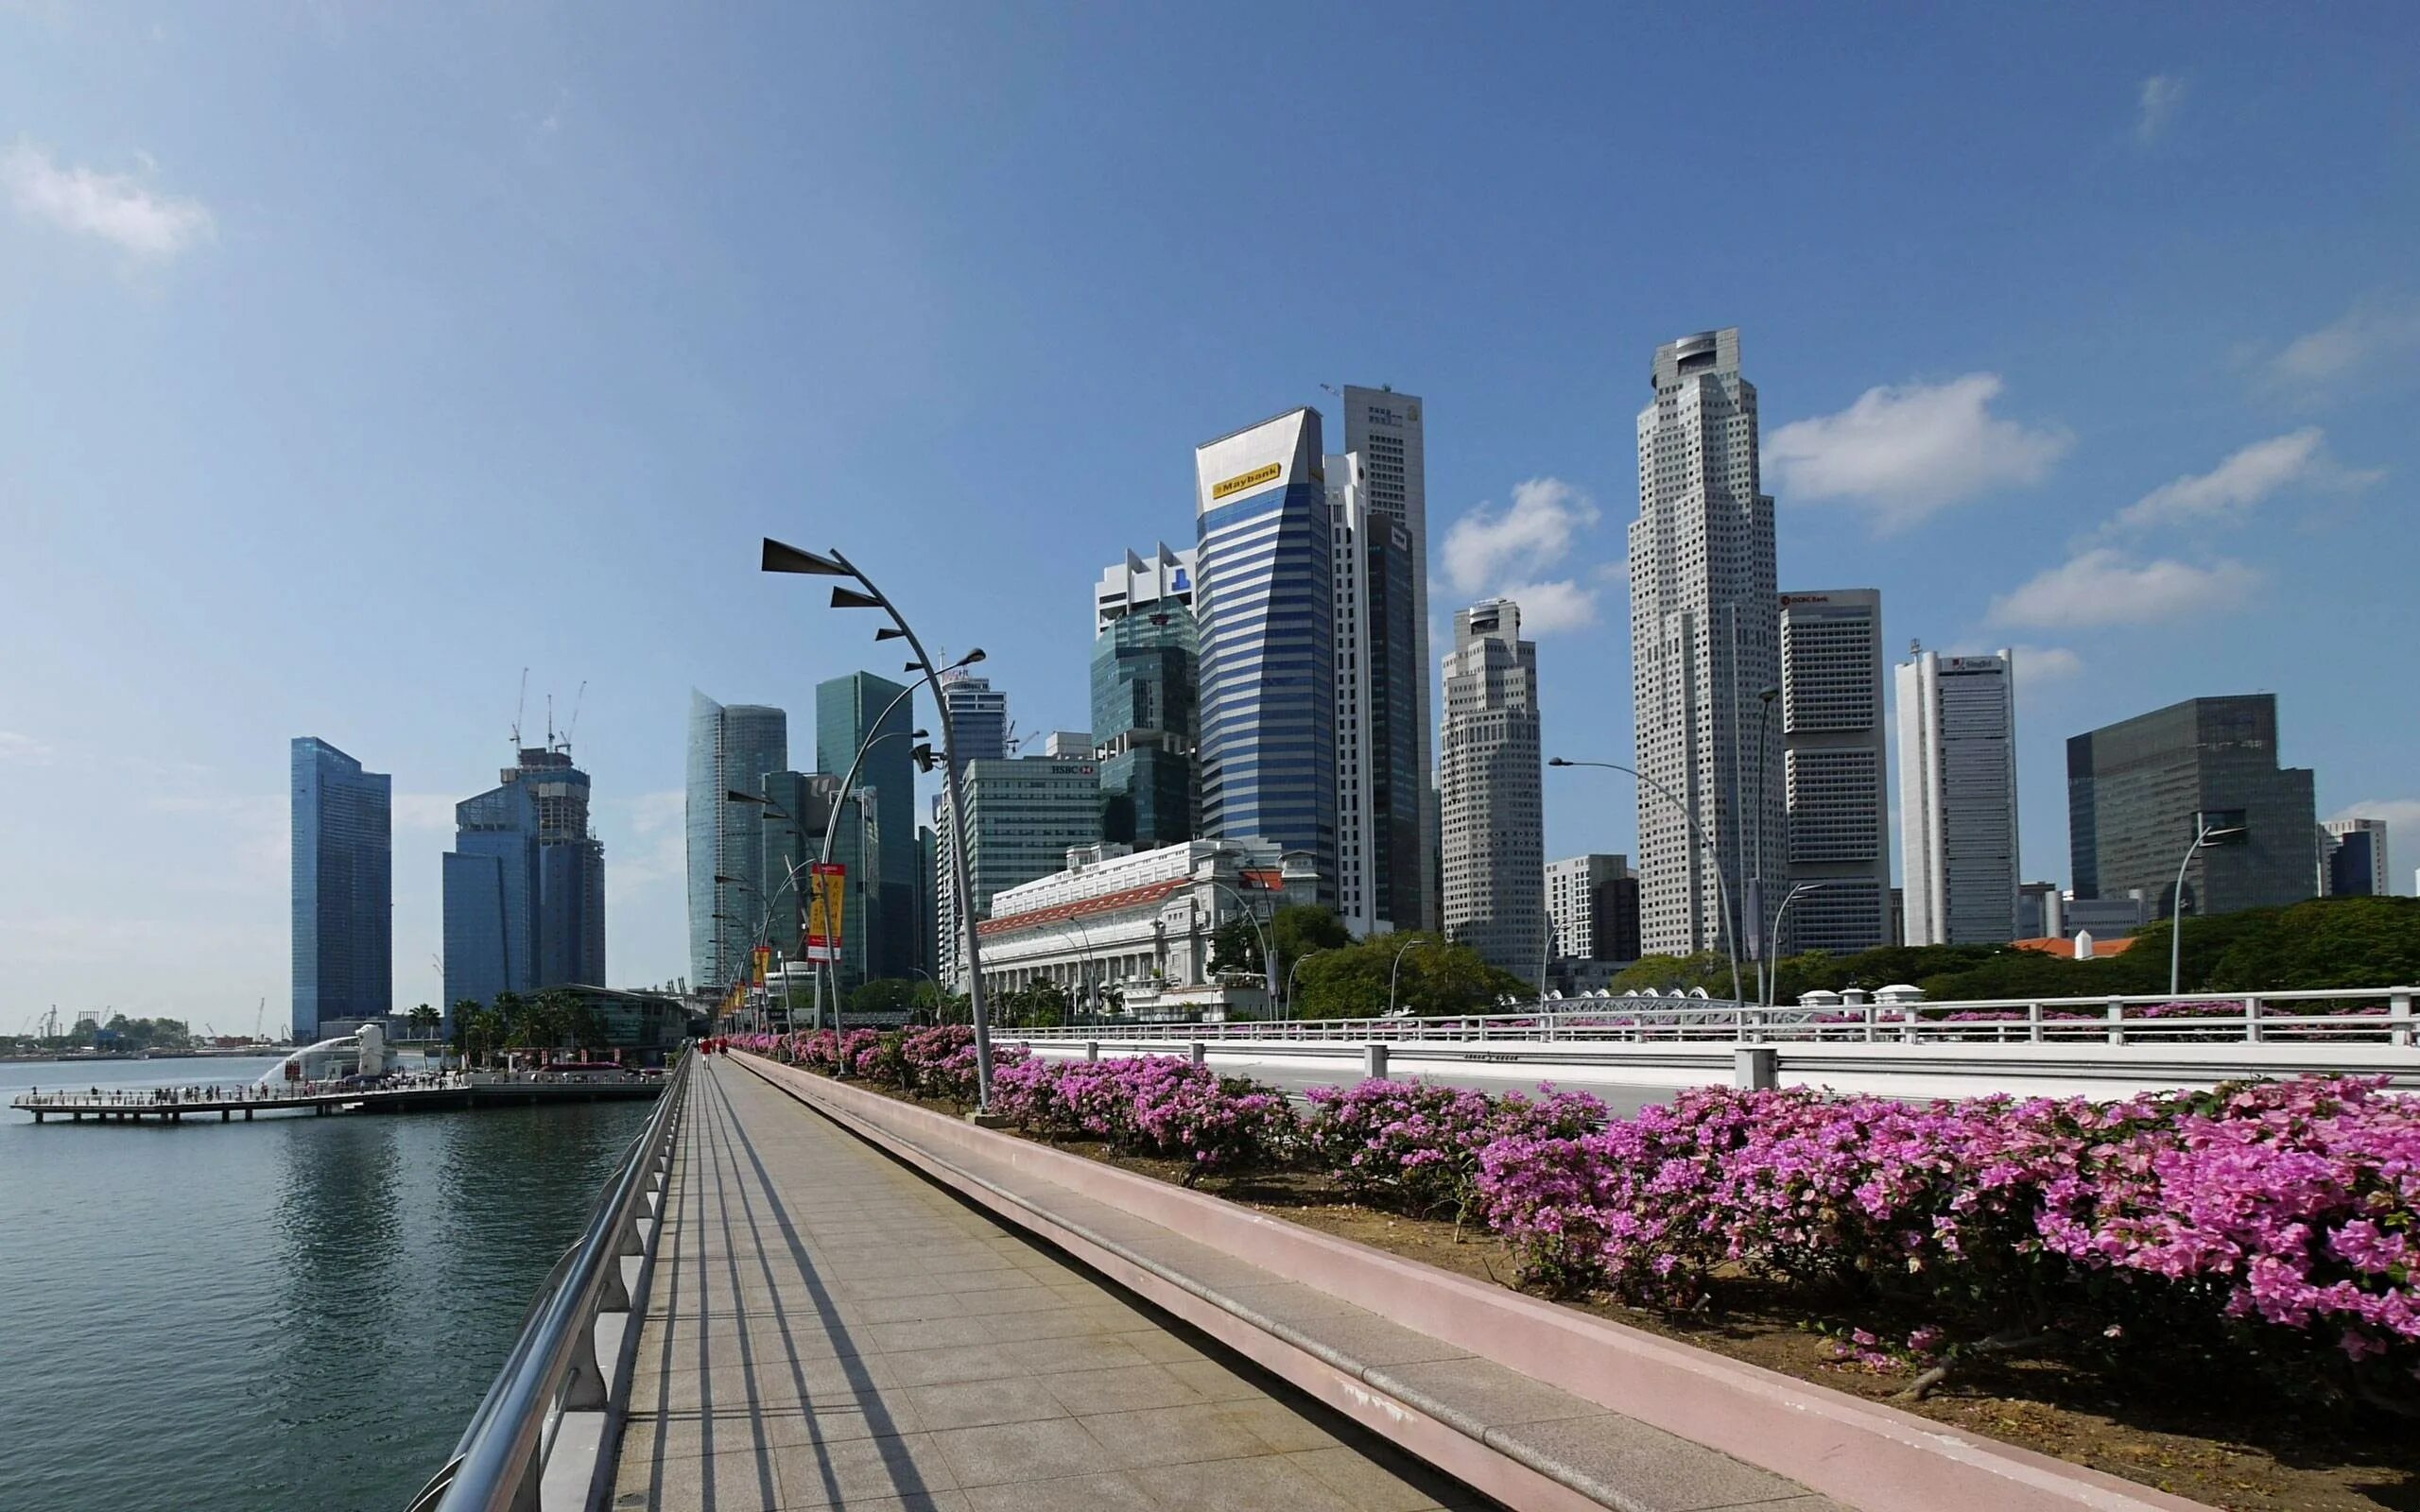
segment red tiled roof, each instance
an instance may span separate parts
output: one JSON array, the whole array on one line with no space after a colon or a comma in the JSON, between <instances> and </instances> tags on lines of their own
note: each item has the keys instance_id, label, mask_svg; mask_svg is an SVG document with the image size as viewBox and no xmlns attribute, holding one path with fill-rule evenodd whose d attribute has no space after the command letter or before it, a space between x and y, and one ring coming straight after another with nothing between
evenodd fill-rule
<instances>
[{"instance_id":1,"label":"red tiled roof","mask_svg":"<svg viewBox=\"0 0 2420 1512\"><path fill-rule=\"evenodd\" d=\"M2074 937L2050 936L2010 941L2013 948L2051 955L2073 958L2075 952ZM2136 941L2136 936L2129 936L2106 939L2095 938L2093 945L2093 959L2125 954Z\"/></svg>"},{"instance_id":2,"label":"red tiled roof","mask_svg":"<svg viewBox=\"0 0 2420 1512\"><path fill-rule=\"evenodd\" d=\"M978 936L1006 933L1108 912L1116 912L1164 900L1191 879L1170 879L1026 912L981 920L977 924Z\"/></svg>"}]
</instances>

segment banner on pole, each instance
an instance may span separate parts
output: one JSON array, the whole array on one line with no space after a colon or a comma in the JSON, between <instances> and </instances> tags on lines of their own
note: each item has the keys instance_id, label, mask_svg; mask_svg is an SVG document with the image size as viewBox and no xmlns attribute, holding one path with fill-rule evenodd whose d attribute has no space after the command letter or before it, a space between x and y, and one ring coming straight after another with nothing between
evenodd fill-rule
<instances>
[{"instance_id":1,"label":"banner on pole","mask_svg":"<svg viewBox=\"0 0 2420 1512\"><path fill-rule=\"evenodd\" d=\"M840 958L845 867L838 864L816 863L811 868L810 888L804 957L810 962L838 964Z\"/></svg>"},{"instance_id":2,"label":"banner on pole","mask_svg":"<svg viewBox=\"0 0 2420 1512\"><path fill-rule=\"evenodd\" d=\"M754 986L760 989L766 988L772 951L770 945L759 944L752 949Z\"/></svg>"}]
</instances>

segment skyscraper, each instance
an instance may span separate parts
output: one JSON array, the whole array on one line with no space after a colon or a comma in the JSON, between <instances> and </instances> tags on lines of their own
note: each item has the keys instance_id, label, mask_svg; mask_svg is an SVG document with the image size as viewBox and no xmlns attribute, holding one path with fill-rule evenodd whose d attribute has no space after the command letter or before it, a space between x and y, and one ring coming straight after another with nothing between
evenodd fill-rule
<instances>
[{"instance_id":1,"label":"skyscraper","mask_svg":"<svg viewBox=\"0 0 2420 1512\"><path fill-rule=\"evenodd\" d=\"M2154 918L2169 918L2175 909L2178 870L2197 836L2197 823L2242 832L2195 852L2184 875L2183 910L2197 917L2298 902L2317 892L2317 851L2312 771L2280 767L2275 696L2260 694L2190 699L2068 739L2067 747L2070 845L2075 892L2079 898L2120 897L2139 887L2152 902Z\"/></svg>"},{"instance_id":2,"label":"skyscraper","mask_svg":"<svg viewBox=\"0 0 2420 1512\"><path fill-rule=\"evenodd\" d=\"M444 1012L467 999L487 1005L501 990L526 993L569 984L605 986L603 849L589 828L591 779L575 765L567 749L537 747L519 749L516 765L499 772L499 786L457 804L457 848L442 858Z\"/></svg>"},{"instance_id":3,"label":"skyscraper","mask_svg":"<svg viewBox=\"0 0 2420 1512\"><path fill-rule=\"evenodd\" d=\"M2019 858L2013 657L2005 650L1994 655L1947 657L1923 650L1895 668L1900 768L1900 827L1906 944L1992 944L2017 938Z\"/></svg>"},{"instance_id":4,"label":"skyscraper","mask_svg":"<svg viewBox=\"0 0 2420 1512\"><path fill-rule=\"evenodd\" d=\"M2324 896L2384 896L2391 892L2387 821L2376 817L2356 817L2324 821L2315 839L2321 851L2317 881Z\"/></svg>"},{"instance_id":5,"label":"skyscraper","mask_svg":"<svg viewBox=\"0 0 2420 1512\"><path fill-rule=\"evenodd\" d=\"M688 733L686 799L686 863L692 984L700 990L714 990L735 981L747 964L769 890L764 885L763 804L731 801L726 795L732 791L763 796L766 775L789 769L786 714L779 708L747 705L724 706L693 690ZM737 883L717 883L717 875L737 878Z\"/></svg>"},{"instance_id":6,"label":"skyscraper","mask_svg":"<svg viewBox=\"0 0 2420 1512\"><path fill-rule=\"evenodd\" d=\"M364 770L358 761L316 737L296 737L290 745L292 1028L297 1041L315 1040L321 1022L383 1016L391 1010L391 777Z\"/></svg>"},{"instance_id":7,"label":"skyscraper","mask_svg":"<svg viewBox=\"0 0 2420 1512\"><path fill-rule=\"evenodd\" d=\"M912 700L901 696L904 686L870 673L860 672L824 681L817 687L817 767L827 774L845 776L862 747L856 787L871 789L872 843L879 848L873 869L878 879L852 875L843 922L844 948L853 936L865 946L865 978L906 978L921 957L914 936L922 911L916 869L915 775ZM851 830L844 820L841 833L844 846ZM845 804L862 801L844 793ZM855 913L863 900L864 917Z\"/></svg>"},{"instance_id":8,"label":"skyscraper","mask_svg":"<svg viewBox=\"0 0 2420 1512\"><path fill-rule=\"evenodd\" d=\"M1007 757L1009 719L1006 693L994 690L987 678L974 676L961 669L942 678L942 696L949 710L954 748L960 761L997 760Z\"/></svg>"},{"instance_id":9,"label":"skyscraper","mask_svg":"<svg viewBox=\"0 0 2420 1512\"><path fill-rule=\"evenodd\" d=\"M812 884L806 868L821 860L823 844L832 822L838 780L834 776L787 769L767 774L764 790L770 802L764 812L761 828L762 866L771 912L768 941L788 961L802 958L805 909Z\"/></svg>"},{"instance_id":10,"label":"skyscraper","mask_svg":"<svg viewBox=\"0 0 2420 1512\"><path fill-rule=\"evenodd\" d=\"M1546 905L1553 942L1551 954L1555 959L1630 961L1637 959L1636 879L1632 875L1625 855L1591 853L1548 863L1546 868Z\"/></svg>"},{"instance_id":11,"label":"skyscraper","mask_svg":"<svg viewBox=\"0 0 2420 1512\"><path fill-rule=\"evenodd\" d=\"M1760 905L1767 923L1787 903L1778 939L1766 947L1769 957L1815 949L1841 956L1893 942L1889 934L1891 868L1888 816L1883 644L1879 591L1869 589L1789 593L1780 597L1780 735L1783 743L1789 869L1779 885L1769 878Z\"/></svg>"},{"instance_id":12,"label":"skyscraper","mask_svg":"<svg viewBox=\"0 0 2420 1512\"><path fill-rule=\"evenodd\" d=\"M1425 404L1419 396L1346 385L1342 392L1344 452L1362 457L1366 503L1371 512L1400 524L1409 545L1411 706L1405 713L1415 744L1409 757L1421 792L1403 803L1403 812L1414 826L1409 847L1415 856L1433 854L1438 845L1435 734L1438 728L1432 680L1437 662L1431 651L1425 485ZM1421 862L1412 874L1420 888L1416 913L1409 901L1395 906L1406 927L1434 929L1440 917L1439 884L1432 868Z\"/></svg>"},{"instance_id":13,"label":"skyscraper","mask_svg":"<svg viewBox=\"0 0 2420 1512\"><path fill-rule=\"evenodd\" d=\"M1501 598L1479 603L1455 615L1455 648L1444 660L1444 716L1441 747L1443 867L1443 928L1449 938L1473 946L1486 962L1532 980L1538 973L1550 945L1545 911L1539 714L1535 644L1520 639L1518 604Z\"/></svg>"},{"instance_id":14,"label":"skyscraper","mask_svg":"<svg viewBox=\"0 0 2420 1512\"><path fill-rule=\"evenodd\" d=\"M1192 838L1198 830L1199 641L1193 608L1193 551L1174 552L1164 543L1150 563L1129 553L1123 564L1109 567L1096 590L1097 629L1091 662L1092 727L1098 756L1103 838L1147 850Z\"/></svg>"},{"instance_id":15,"label":"skyscraper","mask_svg":"<svg viewBox=\"0 0 2420 1512\"><path fill-rule=\"evenodd\" d=\"M1320 416L1305 407L1207 442L1197 449L1201 804L1203 833L1212 838L1269 840L1288 851L1307 851L1318 873L1317 899L1332 906L1336 900L1337 845L1332 541L1322 471Z\"/></svg>"},{"instance_id":16,"label":"skyscraper","mask_svg":"<svg viewBox=\"0 0 2420 1512\"><path fill-rule=\"evenodd\" d=\"M1365 461L1350 453L1324 459L1333 541L1337 770L1339 782L1338 908L1345 925L1357 936L1424 928L1426 889L1422 842L1429 779L1420 758L1419 691L1426 683L1426 666L1418 662L1410 537L1398 519L1371 507Z\"/></svg>"},{"instance_id":17,"label":"skyscraper","mask_svg":"<svg viewBox=\"0 0 2420 1512\"><path fill-rule=\"evenodd\" d=\"M1724 944L1723 891L1745 907L1747 878L1778 879L1787 868L1781 765L1773 750L1752 751L1762 692L1779 684L1777 597L1772 499L1760 491L1756 390L1740 375L1738 332L1734 328L1691 335L1657 348L1651 374L1655 399L1636 417L1641 509L1629 530L1636 763L1645 777L1636 797L1645 951L1681 954L1718 950ZM1721 868L1720 878L1675 802L1693 812Z\"/></svg>"},{"instance_id":18,"label":"skyscraper","mask_svg":"<svg viewBox=\"0 0 2420 1512\"><path fill-rule=\"evenodd\" d=\"M973 763L960 775L970 840L967 857L974 917L987 919L993 898L999 891L1058 872L1065 867L1068 849L1099 844L1100 805L1097 762L1060 759L1045 755ZM943 847L951 841L945 804L937 809L936 876L949 882L954 873ZM942 939L942 954L954 971L963 949L962 937ZM953 922L959 918L954 884L941 902L937 915Z\"/></svg>"}]
</instances>

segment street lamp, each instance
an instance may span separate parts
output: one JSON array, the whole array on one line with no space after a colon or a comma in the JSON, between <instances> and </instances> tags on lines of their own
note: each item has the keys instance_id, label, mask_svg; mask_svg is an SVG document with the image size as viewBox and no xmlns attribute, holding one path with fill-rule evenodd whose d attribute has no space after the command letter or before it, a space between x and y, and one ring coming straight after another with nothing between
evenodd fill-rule
<instances>
[{"instance_id":1,"label":"street lamp","mask_svg":"<svg viewBox=\"0 0 2420 1512\"><path fill-rule=\"evenodd\" d=\"M1288 1016L1293 1017L1291 1010L1293 999L1295 978L1304 961L1322 952L1325 948L1313 948L1297 956L1289 965L1287 974L1285 999Z\"/></svg>"},{"instance_id":2,"label":"street lamp","mask_svg":"<svg viewBox=\"0 0 2420 1512\"><path fill-rule=\"evenodd\" d=\"M1415 946L1426 943L1422 936L1415 934L1408 936L1402 944L1397 947L1391 964L1387 1007L1387 1015L1391 1018L1394 1011L1398 971L1404 954Z\"/></svg>"},{"instance_id":3,"label":"street lamp","mask_svg":"<svg viewBox=\"0 0 2420 1512\"><path fill-rule=\"evenodd\" d=\"M2180 864L2172 895L2171 922L2171 963L2169 994L2172 999L2180 990L2181 968L2182 888L2186 874L2194 856L2206 843L2230 841L2248 834L2247 827L2239 822L2221 826L2208 826L2206 813L2197 813L2194 817L2197 834Z\"/></svg>"},{"instance_id":4,"label":"street lamp","mask_svg":"<svg viewBox=\"0 0 2420 1512\"><path fill-rule=\"evenodd\" d=\"M967 851L966 816L951 713L940 683L940 672L896 607L837 548L826 555L810 553L764 537L760 565L762 571L852 578L860 587L833 586L830 607L880 609L891 622L876 631L875 640L905 639L914 658L906 670L921 671L939 709L946 791L952 817L952 861L959 913L964 935L968 988L976 1051L978 1110L988 1109L992 1082L992 1058ZM984 659L979 647L954 663L953 670Z\"/></svg>"},{"instance_id":5,"label":"street lamp","mask_svg":"<svg viewBox=\"0 0 2420 1512\"><path fill-rule=\"evenodd\" d=\"M1213 878L1208 880L1215 889L1225 893L1236 901L1244 917L1253 926L1254 934L1262 947L1264 961L1264 981L1270 999L1270 1008L1275 1009L1279 985L1275 968L1276 956L1268 932L1263 930L1257 914L1251 902L1235 888Z\"/></svg>"},{"instance_id":6,"label":"street lamp","mask_svg":"<svg viewBox=\"0 0 2420 1512\"><path fill-rule=\"evenodd\" d=\"M1557 757L1548 759L1547 765L1558 767L1597 766L1629 775L1670 803L1680 813L1714 868L1722 913L1722 922L1734 990L1734 1005L1744 1003L1737 955L1737 928L1720 862L1690 808L1659 782L1630 766L1606 762L1576 761Z\"/></svg>"},{"instance_id":7,"label":"street lamp","mask_svg":"<svg viewBox=\"0 0 2420 1512\"><path fill-rule=\"evenodd\" d=\"M1792 886L1773 914L1771 934L1768 937L1777 939L1782 920L1790 903L1801 894L1828 885L1827 881L1811 881L1797 884ZM1760 1003L1771 1007L1777 995L1777 962L1774 970L1760 982Z\"/></svg>"},{"instance_id":8,"label":"street lamp","mask_svg":"<svg viewBox=\"0 0 2420 1512\"><path fill-rule=\"evenodd\" d=\"M1760 702L1755 770L1755 806L1749 818L1751 846L1754 851L1754 868L1746 884L1745 908L1750 920L1762 926L1762 844L1766 797L1764 781L1768 766L1769 725L1773 705L1782 691L1778 686L1768 686L1757 693ZM1749 942L1757 961L1760 1003L1769 997L1769 964L1777 945L1776 937L1761 935ZM1775 930L1780 916L1776 910Z\"/></svg>"}]
</instances>

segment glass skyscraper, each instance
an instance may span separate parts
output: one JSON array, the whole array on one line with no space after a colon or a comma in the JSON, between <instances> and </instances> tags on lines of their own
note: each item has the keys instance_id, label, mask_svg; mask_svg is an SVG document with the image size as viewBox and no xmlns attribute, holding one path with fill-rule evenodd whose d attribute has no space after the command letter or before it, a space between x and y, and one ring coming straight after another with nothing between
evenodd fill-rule
<instances>
[{"instance_id":1,"label":"glass skyscraper","mask_svg":"<svg viewBox=\"0 0 2420 1512\"><path fill-rule=\"evenodd\" d=\"M731 984L745 967L771 889L764 886L763 805L728 800L729 790L763 795L768 775L789 769L786 715L781 709L765 706L723 706L693 690L687 748L686 851L692 988L707 990ZM739 878L739 885L716 883L717 875Z\"/></svg>"},{"instance_id":2,"label":"glass skyscraper","mask_svg":"<svg viewBox=\"0 0 2420 1512\"><path fill-rule=\"evenodd\" d=\"M1157 564L1146 564L1130 555L1124 569L1110 568L1097 595L1097 633L1091 666L1091 723L1098 754L1103 839L1149 850L1191 839L1199 833L1197 765L1199 644L1192 601L1191 553L1176 554L1163 545Z\"/></svg>"},{"instance_id":3,"label":"glass skyscraper","mask_svg":"<svg viewBox=\"0 0 2420 1512\"><path fill-rule=\"evenodd\" d=\"M500 990L526 993L563 985L605 986L603 855L589 825L591 782L564 748L522 748L516 766L501 771L499 786L457 805L457 848L443 858L445 1013L466 999L488 1005Z\"/></svg>"},{"instance_id":4,"label":"glass skyscraper","mask_svg":"<svg viewBox=\"0 0 2420 1512\"><path fill-rule=\"evenodd\" d=\"M846 775L861 746L865 751L856 786L870 790L863 825L841 820L839 850L846 850L860 840L871 847L870 867L852 867L843 919L843 954L861 963L852 973L844 961L843 990L854 985L848 978L908 977L922 959L914 937L921 910L918 897L912 699L900 697L904 686L870 673L861 672L821 682L817 689L817 769L839 779ZM861 800L842 794L852 812Z\"/></svg>"},{"instance_id":5,"label":"glass skyscraper","mask_svg":"<svg viewBox=\"0 0 2420 1512\"><path fill-rule=\"evenodd\" d=\"M1304 407L1206 443L1197 449L1199 569L1196 610L1201 649L1200 739L1202 833L1211 838L1266 840L1313 858L1320 902L1336 903L1338 846L1333 552L1319 414Z\"/></svg>"},{"instance_id":6,"label":"glass skyscraper","mask_svg":"<svg viewBox=\"0 0 2420 1512\"><path fill-rule=\"evenodd\" d=\"M299 1041L315 1040L321 1022L384 1016L391 1010L391 777L364 770L358 761L316 737L297 737L290 743L292 1031Z\"/></svg>"}]
</instances>

